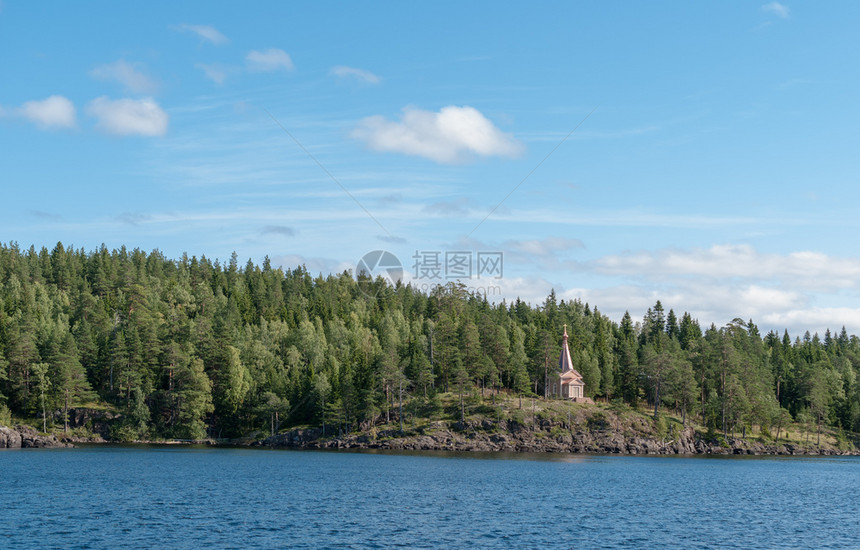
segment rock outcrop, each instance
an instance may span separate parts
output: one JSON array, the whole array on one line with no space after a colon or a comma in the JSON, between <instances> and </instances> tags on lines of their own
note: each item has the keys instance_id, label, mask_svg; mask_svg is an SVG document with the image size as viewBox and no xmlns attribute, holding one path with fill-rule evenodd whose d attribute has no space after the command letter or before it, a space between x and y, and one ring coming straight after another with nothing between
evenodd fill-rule
<instances>
[{"instance_id":1,"label":"rock outcrop","mask_svg":"<svg viewBox=\"0 0 860 550\"><path fill-rule=\"evenodd\" d=\"M9 448L21 448L22 442L21 434L17 431L8 427L0 426L0 449Z\"/></svg>"},{"instance_id":2,"label":"rock outcrop","mask_svg":"<svg viewBox=\"0 0 860 550\"><path fill-rule=\"evenodd\" d=\"M31 427L20 425L13 429L6 427L0 426L0 448L47 448L72 447L72 444L60 441L53 435L42 435Z\"/></svg>"},{"instance_id":3,"label":"rock outcrop","mask_svg":"<svg viewBox=\"0 0 860 550\"><path fill-rule=\"evenodd\" d=\"M578 431L566 433L533 431L510 425L507 430L483 430L484 426L471 426L455 423L449 426L443 422L437 422L432 427L414 435L402 436L396 431L382 431L373 436L366 434L354 434L324 438L320 429L299 429L267 438L253 444L262 446L316 449L372 449L554 453L644 455L696 455L709 454L732 455L822 455L857 454L857 451L841 451L831 448L804 448L793 444L771 445L739 439L729 439L726 446L714 441L707 441L690 426L680 431L673 439L658 439L641 435L627 435L614 430Z\"/></svg>"}]
</instances>

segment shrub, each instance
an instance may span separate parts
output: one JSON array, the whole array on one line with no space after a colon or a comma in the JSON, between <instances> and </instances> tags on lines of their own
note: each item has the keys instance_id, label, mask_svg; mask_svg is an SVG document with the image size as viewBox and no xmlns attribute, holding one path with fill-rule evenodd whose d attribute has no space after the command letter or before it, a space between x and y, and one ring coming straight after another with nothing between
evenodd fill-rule
<instances>
[{"instance_id":1,"label":"shrub","mask_svg":"<svg viewBox=\"0 0 860 550\"><path fill-rule=\"evenodd\" d=\"M7 426L7 427L12 425L11 413L9 409L7 408L5 404L0 403L0 426Z\"/></svg>"},{"instance_id":2,"label":"shrub","mask_svg":"<svg viewBox=\"0 0 860 550\"><path fill-rule=\"evenodd\" d=\"M589 430L604 430L608 428L609 424L604 413L599 411L592 414L587 420L586 425Z\"/></svg>"},{"instance_id":3,"label":"shrub","mask_svg":"<svg viewBox=\"0 0 860 550\"><path fill-rule=\"evenodd\" d=\"M669 432L669 427L665 417L662 415L658 415L653 421L654 429L656 437L663 439L665 439Z\"/></svg>"}]
</instances>

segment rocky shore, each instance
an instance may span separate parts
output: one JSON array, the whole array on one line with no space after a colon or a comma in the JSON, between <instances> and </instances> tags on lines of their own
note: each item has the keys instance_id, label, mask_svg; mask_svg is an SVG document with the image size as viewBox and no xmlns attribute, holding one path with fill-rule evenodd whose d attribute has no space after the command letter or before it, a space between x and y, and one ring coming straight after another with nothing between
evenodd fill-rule
<instances>
[{"instance_id":1,"label":"rocky shore","mask_svg":"<svg viewBox=\"0 0 860 550\"><path fill-rule=\"evenodd\" d=\"M9 448L54 448L73 447L72 443L61 441L54 435L42 435L38 432L29 426L20 425L14 428L0 426L0 449Z\"/></svg>"},{"instance_id":2,"label":"rocky shore","mask_svg":"<svg viewBox=\"0 0 860 550\"><path fill-rule=\"evenodd\" d=\"M320 429L297 429L253 443L261 446L310 449L368 449L504 452L599 454L634 455L859 455L860 450L841 450L828 446L802 445L791 443L769 445L750 440L730 438L724 442L707 440L690 427L681 430L672 438L656 438L621 433L613 430L579 431L565 433L534 431L513 426L501 431L496 425L476 426L439 422L422 433L402 437L398 431L382 431L374 435L364 434L323 438Z\"/></svg>"}]
</instances>

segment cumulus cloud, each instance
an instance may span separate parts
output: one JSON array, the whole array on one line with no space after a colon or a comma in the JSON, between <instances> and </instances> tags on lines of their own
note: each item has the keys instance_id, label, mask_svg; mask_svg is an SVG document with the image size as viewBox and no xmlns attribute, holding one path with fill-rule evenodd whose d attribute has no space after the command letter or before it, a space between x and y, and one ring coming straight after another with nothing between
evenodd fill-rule
<instances>
[{"instance_id":1,"label":"cumulus cloud","mask_svg":"<svg viewBox=\"0 0 860 550\"><path fill-rule=\"evenodd\" d=\"M766 12L777 16L781 18L787 18L789 15L789 8L786 6L776 1L771 2L761 6L761 9Z\"/></svg>"},{"instance_id":2,"label":"cumulus cloud","mask_svg":"<svg viewBox=\"0 0 860 550\"><path fill-rule=\"evenodd\" d=\"M780 289L758 284L732 284L728 282L716 284L702 281L688 281L673 285L657 287L641 284L624 284L599 288L576 288L561 290L556 286L557 296L566 300L578 299L597 307L611 318L618 321L625 311L629 311L634 320L641 320L647 309L660 300L667 310L671 308L679 315L683 312L688 312L706 328L712 323L718 327L723 326L735 318L752 319L763 333L772 330L780 332L787 329L794 338L807 330L821 334L828 328L837 330L844 326L853 334L860 330L860 308L839 306L835 307L819 305L816 297L799 290Z\"/></svg>"},{"instance_id":3,"label":"cumulus cloud","mask_svg":"<svg viewBox=\"0 0 860 550\"><path fill-rule=\"evenodd\" d=\"M176 30L182 32L190 32L195 34L202 39L215 45L221 45L229 42L229 39L212 26L206 25L181 24L173 27Z\"/></svg>"},{"instance_id":4,"label":"cumulus cloud","mask_svg":"<svg viewBox=\"0 0 860 550\"><path fill-rule=\"evenodd\" d=\"M860 325L860 308L834 307L812 307L804 309L795 309L767 314L763 317L763 321L773 326L782 327L798 327L792 332L795 337L802 331L809 330L821 334L824 329L838 330L843 326L850 327L849 332L854 333Z\"/></svg>"},{"instance_id":5,"label":"cumulus cloud","mask_svg":"<svg viewBox=\"0 0 860 550\"><path fill-rule=\"evenodd\" d=\"M831 289L855 287L860 279L860 259L831 257L818 252L800 251L784 255L761 253L748 244L735 245L716 245L706 249L644 251L603 257L595 261L595 269L600 273L617 275L638 274L651 279L691 276L708 279L722 278L729 279L777 280L819 289Z\"/></svg>"},{"instance_id":6,"label":"cumulus cloud","mask_svg":"<svg viewBox=\"0 0 860 550\"><path fill-rule=\"evenodd\" d=\"M294 66L291 58L285 51L275 48L271 48L260 51L255 50L248 53L246 57L246 64L249 71L254 72L273 72L283 70L290 72L294 70Z\"/></svg>"},{"instance_id":7,"label":"cumulus cloud","mask_svg":"<svg viewBox=\"0 0 860 550\"><path fill-rule=\"evenodd\" d=\"M158 82L143 72L139 63L130 63L122 59L115 62L99 66L90 71L90 75L100 80L119 82L126 90L133 93L148 94L153 94L158 90L159 86Z\"/></svg>"},{"instance_id":8,"label":"cumulus cloud","mask_svg":"<svg viewBox=\"0 0 860 550\"><path fill-rule=\"evenodd\" d=\"M381 80L378 76L370 72L361 69L345 66L336 66L331 69L329 74L343 80L351 80L369 84L379 84Z\"/></svg>"},{"instance_id":9,"label":"cumulus cloud","mask_svg":"<svg viewBox=\"0 0 860 550\"><path fill-rule=\"evenodd\" d=\"M167 130L169 118L166 112L151 98L139 99L132 99L126 98L115 100L102 96L91 101L87 107L87 114L98 119L97 127L108 133L120 135L163 136Z\"/></svg>"},{"instance_id":10,"label":"cumulus cloud","mask_svg":"<svg viewBox=\"0 0 860 550\"><path fill-rule=\"evenodd\" d=\"M364 142L371 150L382 152L393 152L424 157L440 163L449 164L461 163L478 156L492 156L515 157L523 151L523 146L510 135L502 132L478 110L472 107L446 106L437 113L413 108L405 108L401 119L395 122L378 115L363 119L352 133L352 137Z\"/></svg>"},{"instance_id":11,"label":"cumulus cloud","mask_svg":"<svg viewBox=\"0 0 860 550\"><path fill-rule=\"evenodd\" d=\"M17 114L25 118L34 122L38 125L45 128L70 128L76 126L76 110L74 104L68 99L59 95L53 95L43 100L37 101L29 101L25 103L17 110Z\"/></svg>"},{"instance_id":12,"label":"cumulus cloud","mask_svg":"<svg viewBox=\"0 0 860 550\"><path fill-rule=\"evenodd\" d=\"M705 325L712 323L721 326L736 317L751 318L764 330L787 330L795 335L806 330L822 332L825 328L837 329L844 325L854 332L860 329L860 308L844 307L845 303L854 303L860 287L860 259L831 256L815 252L800 251L785 254L763 253L748 245L718 245L705 249L674 249L618 254L578 263L576 269L581 277L598 276L607 286L603 288L575 288L559 292L559 296L599 304L602 311L617 321L626 309L636 318L659 299L667 309L674 308L676 312L688 311Z\"/></svg>"}]
</instances>

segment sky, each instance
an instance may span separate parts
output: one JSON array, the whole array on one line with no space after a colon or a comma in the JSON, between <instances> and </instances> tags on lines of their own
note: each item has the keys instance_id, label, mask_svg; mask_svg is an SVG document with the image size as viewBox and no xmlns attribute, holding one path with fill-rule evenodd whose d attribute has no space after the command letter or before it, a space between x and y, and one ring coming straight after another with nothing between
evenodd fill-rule
<instances>
[{"instance_id":1,"label":"sky","mask_svg":"<svg viewBox=\"0 0 860 550\"><path fill-rule=\"evenodd\" d=\"M554 2L314 3L30 2L4 0L0 13L0 242L47 247L159 249L164 255L264 261L289 269L304 264L313 275L355 270L358 263L384 275L399 261L404 281L422 288L457 280L494 301L520 299L539 306L553 289L560 300L580 299L618 321L627 309L636 321L658 300L678 314L687 311L705 327L741 317L767 330L860 332L859 162L858 158L860 2Z\"/></svg>"}]
</instances>

